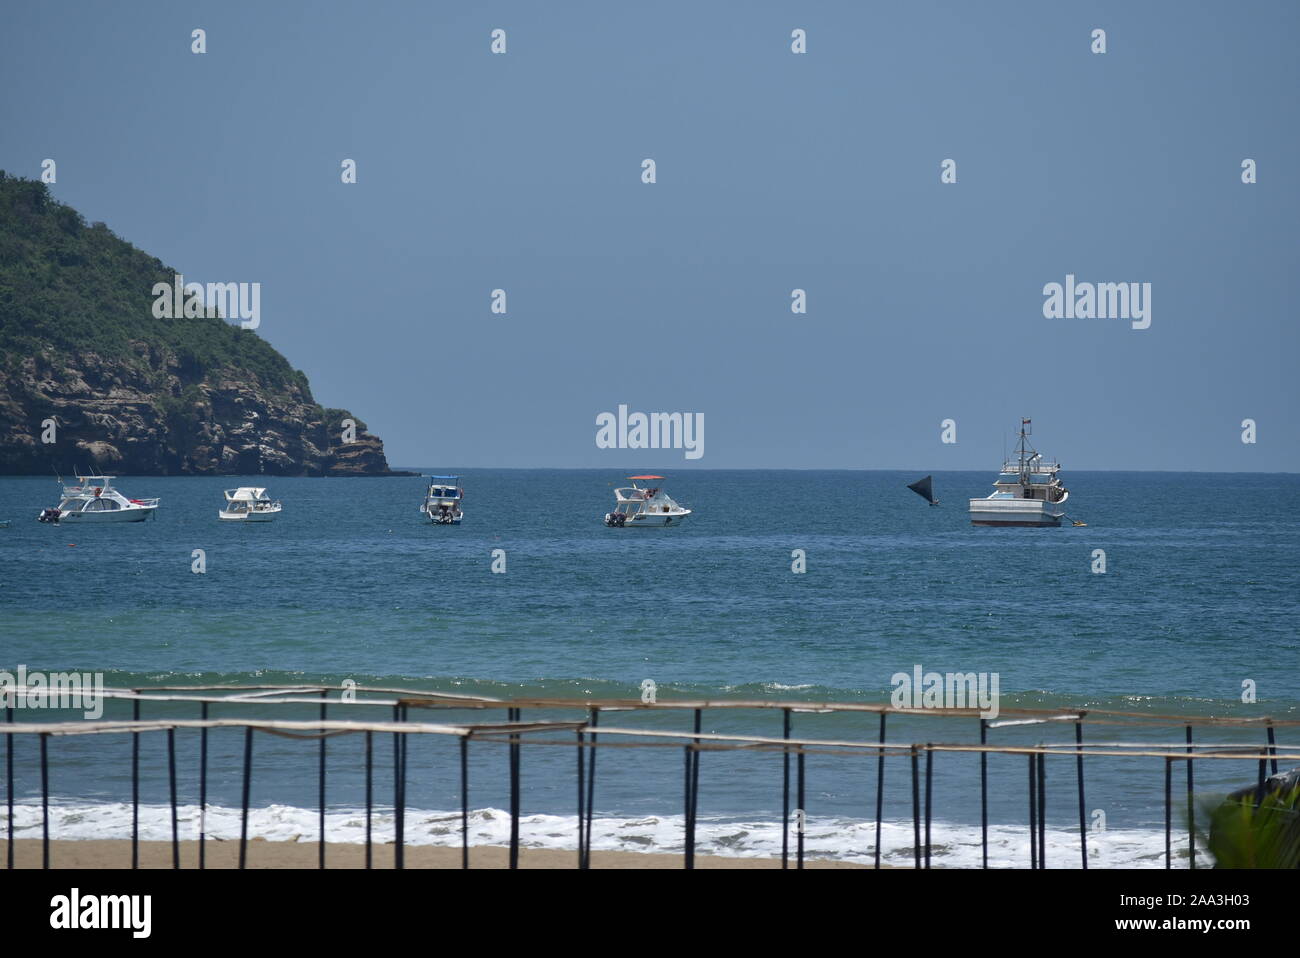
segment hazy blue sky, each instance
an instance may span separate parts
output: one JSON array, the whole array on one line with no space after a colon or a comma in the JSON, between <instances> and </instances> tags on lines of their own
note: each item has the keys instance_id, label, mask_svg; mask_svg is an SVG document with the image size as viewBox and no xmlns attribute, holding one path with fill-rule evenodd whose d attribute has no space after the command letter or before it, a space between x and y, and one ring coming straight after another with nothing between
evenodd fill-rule
<instances>
[{"instance_id":1,"label":"hazy blue sky","mask_svg":"<svg viewBox=\"0 0 1300 958\"><path fill-rule=\"evenodd\" d=\"M513 3L8 3L0 36L0 168L35 178L45 157L58 161L54 195L195 280L261 282L261 334L308 374L319 402L353 409L385 440L391 463L442 466L994 468L1019 416L1033 416L1039 445L1069 468L1300 470L1298 299L1300 3L531 2ZM632 410L704 413L705 455L596 449L596 416L625 402ZM1042 287L1070 273L1080 281L1152 283L1151 328L1136 331L1123 319L1044 319ZM808 314L791 314L791 289L807 290ZM958 443L940 444L940 421L956 419ZM1241 184L1242 159L1258 161L1258 184ZM492 289L506 289L508 314L489 312ZM507 30L507 54L489 52L492 29ZM1242 419L1258 421L1258 443L1240 442ZM807 30L808 53L790 52L792 29ZM343 159L357 160L358 183L340 183ZM207 53L191 54L192 29L207 30ZM939 183L943 159L957 161L957 183ZM1092 54L1090 32L1106 29L1107 53ZM640 182L645 157L657 161L657 184Z\"/></svg>"}]
</instances>

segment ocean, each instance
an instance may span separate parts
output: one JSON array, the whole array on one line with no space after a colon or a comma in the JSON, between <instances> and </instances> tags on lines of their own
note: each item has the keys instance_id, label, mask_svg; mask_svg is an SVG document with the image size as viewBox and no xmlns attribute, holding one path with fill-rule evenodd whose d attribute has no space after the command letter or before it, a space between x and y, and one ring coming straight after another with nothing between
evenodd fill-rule
<instances>
[{"instance_id":1,"label":"ocean","mask_svg":"<svg viewBox=\"0 0 1300 958\"><path fill-rule=\"evenodd\" d=\"M419 478L122 477L116 484L128 497L162 497L156 517L144 523L77 527L40 525L34 516L59 498L54 478L0 478L0 603L0 669L103 672L109 686L221 683L361 683L509 697L637 698L649 678L659 697L888 702L895 672L997 672L1003 709L1081 707L1176 715L1300 717L1300 475L1065 472L1070 515L1087 527L1004 529L971 527L965 501L990 491L991 472L935 473L936 509L905 488L918 474L896 472L679 470L663 485L692 515L680 529L607 529L601 521L629 470L506 470L439 467L422 471L463 475L464 524L432 527L418 512L426 481ZM682 770L680 749L601 751L592 847L668 851L682 850ZM733 751L701 757L699 852L763 856L781 851L781 756ZM54 837L129 837L131 744L124 736L53 739L50 778ZM1088 805L1107 825L1095 839L1099 864L1164 867L1163 761L1088 758ZM808 760L807 852L868 862L874 842L875 757L814 756ZM251 833L284 840L316 838L316 744L261 736L257 745ZM423 736L409 744L407 842L459 843L459 762L453 741ZM522 762L523 842L542 847L576 846L576 791L572 749L525 747ZM943 754L934 761L935 865L979 863L978 758ZM1023 757L990 757L991 863L1028 864ZM508 828L505 748L475 744L470 768L473 841L500 845ZM361 742L358 736L329 741L330 840L360 840ZM1077 867L1078 813L1072 758L1048 763L1048 866ZM213 731L207 832L238 831L242 733ZM910 768L894 758L886 770L884 861L911 863ZM163 738L142 740L143 837L171 838ZM264 483L285 509L272 524L219 523L223 488ZM40 836L40 785L34 738L17 741L17 837ZM890 717L889 741L972 741L976 720ZM874 738L875 715L795 713L795 735ZM197 829L196 733L178 732L182 838ZM705 712L703 730L780 735L781 712ZM1254 783L1253 763L1197 762L1197 789L1211 795ZM1184 731L1084 725L1090 740L1182 742ZM625 727L689 729L690 713L623 713L602 719ZM1073 727L994 729L997 743L1069 739ZM378 801L391 803L391 748L377 749ZM1201 730L1215 740L1263 744L1261 731ZM145 703L145 715L198 717L196 707ZM502 713L440 712L424 718L504 720ZM377 840L392 834L391 807L376 818ZM267 715L250 707L221 706L220 716ZM492 573L493 550L505 550L506 573ZM792 573L793 551L804 550L806 573ZM106 717L128 715L130 706L111 702ZM1094 573L1095 550L1105 551L1105 574ZM283 713L309 719L315 705ZM17 720L69 716L24 712ZM191 571L201 549L207 571ZM1299 745L1284 727L1278 742ZM1258 701L1242 702L1244 682Z\"/></svg>"}]
</instances>

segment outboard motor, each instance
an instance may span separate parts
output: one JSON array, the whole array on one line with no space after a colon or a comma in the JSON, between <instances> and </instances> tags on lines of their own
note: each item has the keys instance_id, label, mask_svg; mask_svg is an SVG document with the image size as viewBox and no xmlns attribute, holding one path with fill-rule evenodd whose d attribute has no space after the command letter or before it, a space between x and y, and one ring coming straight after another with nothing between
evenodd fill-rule
<instances>
[{"instance_id":1,"label":"outboard motor","mask_svg":"<svg viewBox=\"0 0 1300 958\"><path fill-rule=\"evenodd\" d=\"M59 519L61 515L61 511L57 508L48 508L43 510L38 517L38 521L45 523L58 523Z\"/></svg>"}]
</instances>

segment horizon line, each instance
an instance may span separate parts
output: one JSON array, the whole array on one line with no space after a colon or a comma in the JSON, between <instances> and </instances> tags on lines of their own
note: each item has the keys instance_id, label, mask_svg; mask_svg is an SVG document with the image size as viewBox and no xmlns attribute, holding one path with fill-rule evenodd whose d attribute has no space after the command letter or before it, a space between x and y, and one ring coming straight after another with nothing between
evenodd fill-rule
<instances>
[{"instance_id":1,"label":"horizon line","mask_svg":"<svg viewBox=\"0 0 1300 958\"><path fill-rule=\"evenodd\" d=\"M771 467L759 466L737 467L705 467L691 465L682 467L681 471L784 472L889 472L938 474L948 472L997 472L984 467L959 469L950 468L940 469L917 467ZM1061 470L1070 474L1106 472L1227 475L1300 475L1300 472L1284 470L1130 469L1080 469ZM635 471L641 467L569 466L462 466L437 467L466 470L541 471L599 471L624 472ZM393 471L420 470L422 474L428 467L405 465L393 465ZM678 467L654 467L664 471L672 471Z\"/></svg>"}]
</instances>

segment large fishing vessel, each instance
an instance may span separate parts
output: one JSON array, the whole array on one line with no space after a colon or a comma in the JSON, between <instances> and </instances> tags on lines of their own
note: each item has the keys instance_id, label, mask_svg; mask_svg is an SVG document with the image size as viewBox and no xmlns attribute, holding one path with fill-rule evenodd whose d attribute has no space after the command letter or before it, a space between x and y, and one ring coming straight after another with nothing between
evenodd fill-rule
<instances>
[{"instance_id":1,"label":"large fishing vessel","mask_svg":"<svg viewBox=\"0 0 1300 958\"><path fill-rule=\"evenodd\" d=\"M1065 517L1064 506L1069 494L1058 477L1060 463L1047 461L1029 443L1031 419L1022 419L1015 459L1006 459L995 483L995 491L986 498L974 498L969 501L972 525L1036 527L1059 526Z\"/></svg>"}]
</instances>

